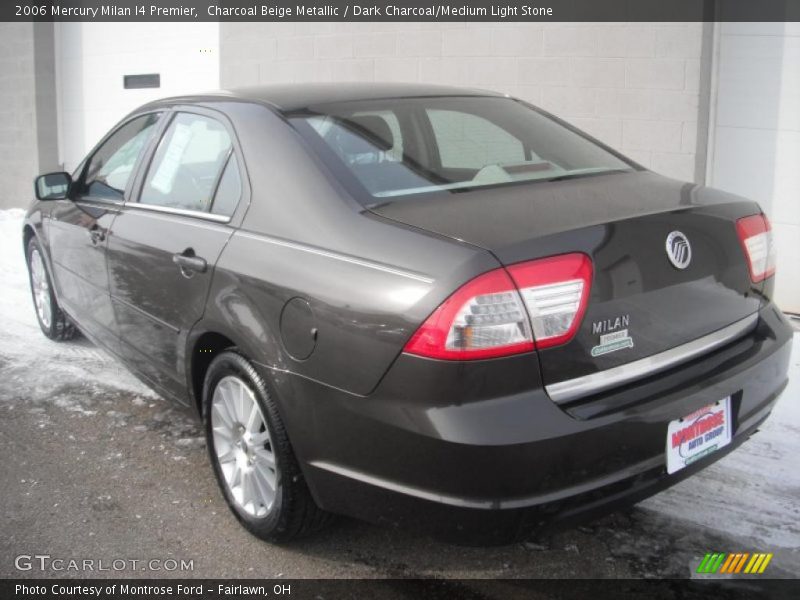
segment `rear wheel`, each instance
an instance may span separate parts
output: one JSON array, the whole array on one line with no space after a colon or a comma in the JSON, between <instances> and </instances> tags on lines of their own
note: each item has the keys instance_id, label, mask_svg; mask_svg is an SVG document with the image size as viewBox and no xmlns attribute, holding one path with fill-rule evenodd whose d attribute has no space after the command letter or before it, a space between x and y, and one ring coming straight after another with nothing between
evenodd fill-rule
<instances>
[{"instance_id":1,"label":"rear wheel","mask_svg":"<svg viewBox=\"0 0 800 600\"><path fill-rule=\"evenodd\" d=\"M284 542L320 529L327 519L327 513L318 508L306 485L273 400L269 394L263 380L247 359L234 351L224 351L212 361L206 375L203 394L205 423L208 450L217 481L230 508L244 527L259 538L274 542Z\"/></svg>"},{"instance_id":2,"label":"rear wheel","mask_svg":"<svg viewBox=\"0 0 800 600\"><path fill-rule=\"evenodd\" d=\"M74 325L60 308L55 296L50 275L46 265L41 247L37 239L33 236L28 243L27 252L30 285L36 314L41 330L49 339L57 341L66 341L75 337L77 330Z\"/></svg>"}]
</instances>

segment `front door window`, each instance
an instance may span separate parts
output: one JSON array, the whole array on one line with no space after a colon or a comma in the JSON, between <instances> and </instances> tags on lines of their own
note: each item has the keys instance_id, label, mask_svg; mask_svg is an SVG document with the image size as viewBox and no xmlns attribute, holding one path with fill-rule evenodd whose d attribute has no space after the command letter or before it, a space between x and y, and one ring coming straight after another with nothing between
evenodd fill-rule
<instances>
[{"instance_id":1,"label":"front door window","mask_svg":"<svg viewBox=\"0 0 800 600\"><path fill-rule=\"evenodd\" d=\"M135 118L121 127L105 141L88 162L78 189L78 196L122 202L139 155L155 132L155 126L159 118L159 114L149 114Z\"/></svg>"}]
</instances>

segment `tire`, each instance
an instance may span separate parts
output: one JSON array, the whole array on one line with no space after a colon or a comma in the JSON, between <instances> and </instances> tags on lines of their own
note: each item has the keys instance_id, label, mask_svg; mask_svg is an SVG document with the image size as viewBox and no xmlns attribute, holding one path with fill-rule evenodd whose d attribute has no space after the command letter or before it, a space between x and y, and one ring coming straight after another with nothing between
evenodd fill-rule
<instances>
[{"instance_id":1,"label":"tire","mask_svg":"<svg viewBox=\"0 0 800 600\"><path fill-rule=\"evenodd\" d=\"M227 504L241 524L256 537L273 543L284 543L317 531L328 521L329 515L317 506L306 484L273 399L270 395L264 381L249 361L234 350L225 350L212 360L206 374L203 389L203 412L208 451L214 473ZM268 494L269 480L274 483L272 497ZM260 413L254 417L253 402Z\"/></svg>"},{"instance_id":2,"label":"tire","mask_svg":"<svg viewBox=\"0 0 800 600\"><path fill-rule=\"evenodd\" d=\"M49 272L43 251L36 237L32 237L28 243L26 254L32 298L38 323L45 336L54 341L66 341L75 337L79 331L60 308L55 295L51 276Z\"/></svg>"}]
</instances>

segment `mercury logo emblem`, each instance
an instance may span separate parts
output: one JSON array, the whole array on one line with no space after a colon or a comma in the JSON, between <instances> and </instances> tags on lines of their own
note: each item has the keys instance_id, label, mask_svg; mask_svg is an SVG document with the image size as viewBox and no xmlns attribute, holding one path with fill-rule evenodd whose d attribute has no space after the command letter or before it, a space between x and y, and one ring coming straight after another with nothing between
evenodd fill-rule
<instances>
[{"instance_id":1,"label":"mercury logo emblem","mask_svg":"<svg viewBox=\"0 0 800 600\"><path fill-rule=\"evenodd\" d=\"M673 231L666 237L666 250L669 260L676 268L681 270L686 268L690 264L692 255L691 247L687 237L681 231Z\"/></svg>"}]
</instances>

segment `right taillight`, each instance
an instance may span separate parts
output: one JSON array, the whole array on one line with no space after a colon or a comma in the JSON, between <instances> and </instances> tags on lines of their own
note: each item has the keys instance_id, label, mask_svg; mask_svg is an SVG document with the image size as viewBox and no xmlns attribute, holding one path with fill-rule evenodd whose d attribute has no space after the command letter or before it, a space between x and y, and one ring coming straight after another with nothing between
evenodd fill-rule
<instances>
[{"instance_id":1,"label":"right taillight","mask_svg":"<svg viewBox=\"0 0 800 600\"><path fill-rule=\"evenodd\" d=\"M573 253L524 262L485 273L464 285L434 311L410 339L403 350L408 353L430 358L464 360L493 358L526 352L565 343L574 337L586 309L592 278L592 262L586 254Z\"/></svg>"},{"instance_id":2,"label":"right taillight","mask_svg":"<svg viewBox=\"0 0 800 600\"><path fill-rule=\"evenodd\" d=\"M775 261L776 257L771 227L766 215L760 214L739 219L736 223L737 232L747 260L751 279L753 283L758 283L775 274Z\"/></svg>"}]
</instances>

